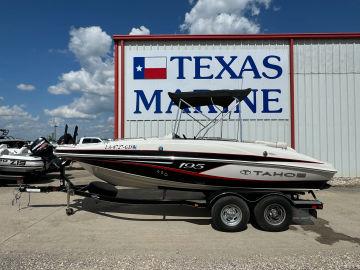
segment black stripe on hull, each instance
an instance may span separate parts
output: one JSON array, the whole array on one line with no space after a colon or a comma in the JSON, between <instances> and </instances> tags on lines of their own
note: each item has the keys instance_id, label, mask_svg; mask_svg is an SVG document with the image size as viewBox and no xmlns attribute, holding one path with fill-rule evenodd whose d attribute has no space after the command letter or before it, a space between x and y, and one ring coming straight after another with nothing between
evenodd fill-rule
<instances>
[{"instance_id":1,"label":"black stripe on hull","mask_svg":"<svg viewBox=\"0 0 360 270\"><path fill-rule=\"evenodd\" d=\"M192 184L210 186L217 186L233 188L260 188L262 189L267 188L275 189L277 188L282 189L286 188L297 189L320 189L325 188L327 181L285 181L257 180L225 178L196 173L194 171L190 171L178 169L178 164L167 165L147 164L139 162L99 159L76 158L77 161L104 168L126 173L168 181ZM220 163L212 164L214 163L206 163L215 168L225 165ZM208 166L206 170L210 169Z\"/></svg>"},{"instance_id":2,"label":"black stripe on hull","mask_svg":"<svg viewBox=\"0 0 360 270\"><path fill-rule=\"evenodd\" d=\"M113 155L121 157L122 155L141 156L159 156L170 157L174 156L179 157L185 157L207 159L213 159L236 160L240 161L263 162L292 162L315 163L319 163L317 162L302 160L290 159L265 156L243 155L230 154L212 153L190 152L172 151L138 150L88 150L84 149L68 150L63 150L59 149L55 151L55 154L60 154L65 157L67 153L72 160L71 154L98 155Z\"/></svg>"}]
</instances>

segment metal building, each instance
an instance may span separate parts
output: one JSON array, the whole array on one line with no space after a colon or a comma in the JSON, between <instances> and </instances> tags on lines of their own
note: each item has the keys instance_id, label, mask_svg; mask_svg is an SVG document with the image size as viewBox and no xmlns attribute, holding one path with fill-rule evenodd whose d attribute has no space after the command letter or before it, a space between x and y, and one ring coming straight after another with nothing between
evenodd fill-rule
<instances>
[{"instance_id":1,"label":"metal building","mask_svg":"<svg viewBox=\"0 0 360 270\"><path fill-rule=\"evenodd\" d=\"M357 139L360 134L360 84L360 33L339 34L289 34L255 35L173 35L139 36L114 35L115 47L115 138L164 136L172 131L173 107L168 103L166 93L177 90L190 91L197 89L244 88L249 87L256 90L242 109L243 115L243 139L250 139L286 142L298 151L331 163L339 170L338 176L360 176L360 143ZM193 125L193 121L185 120L181 127L182 132L193 135L199 127ZM229 119L226 123L225 136L233 137L235 121Z\"/></svg>"}]
</instances>

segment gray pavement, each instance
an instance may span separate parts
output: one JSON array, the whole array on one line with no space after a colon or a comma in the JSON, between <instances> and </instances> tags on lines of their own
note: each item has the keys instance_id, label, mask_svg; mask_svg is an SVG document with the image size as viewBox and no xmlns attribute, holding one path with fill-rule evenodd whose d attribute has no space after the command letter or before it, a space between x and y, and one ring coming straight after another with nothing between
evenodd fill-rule
<instances>
[{"instance_id":1,"label":"gray pavement","mask_svg":"<svg viewBox=\"0 0 360 270\"><path fill-rule=\"evenodd\" d=\"M66 193L35 194L31 195L31 205L27 206L28 195L22 194L20 208L11 205L14 187L0 187L0 269L185 269L360 269L360 185L351 185L331 188L317 193L319 199L325 203L324 209L318 212L319 217L315 225L291 226L288 231L277 233L260 231L249 224L248 229L238 233L227 233L216 231L210 226L209 214L207 210L181 206L117 205L101 202L96 204L93 200L73 196L73 203L76 213L72 216L66 216L65 211ZM85 183L95 179L86 172L77 167L69 172L77 184ZM50 178L40 184L52 183Z\"/></svg>"}]
</instances>

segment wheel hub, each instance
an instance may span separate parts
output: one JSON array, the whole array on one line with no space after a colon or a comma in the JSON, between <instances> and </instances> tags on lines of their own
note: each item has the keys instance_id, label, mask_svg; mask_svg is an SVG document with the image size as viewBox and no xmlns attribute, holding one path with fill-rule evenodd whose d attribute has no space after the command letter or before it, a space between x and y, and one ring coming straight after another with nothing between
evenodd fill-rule
<instances>
[{"instance_id":1,"label":"wheel hub","mask_svg":"<svg viewBox=\"0 0 360 270\"><path fill-rule=\"evenodd\" d=\"M278 204L269 204L265 209L264 213L264 217L267 222L272 225L279 225L283 223L286 217L286 211L284 207L282 205Z\"/></svg>"},{"instance_id":2,"label":"wheel hub","mask_svg":"<svg viewBox=\"0 0 360 270\"><path fill-rule=\"evenodd\" d=\"M229 226L235 226L239 224L242 218L242 214L241 210L238 206L234 205L226 205L228 206L224 206L221 211L221 219L223 223Z\"/></svg>"},{"instance_id":3,"label":"wheel hub","mask_svg":"<svg viewBox=\"0 0 360 270\"><path fill-rule=\"evenodd\" d=\"M269 214L270 216L270 217L274 218L278 218L279 214L278 210L273 208L274 209L271 209Z\"/></svg>"}]
</instances>

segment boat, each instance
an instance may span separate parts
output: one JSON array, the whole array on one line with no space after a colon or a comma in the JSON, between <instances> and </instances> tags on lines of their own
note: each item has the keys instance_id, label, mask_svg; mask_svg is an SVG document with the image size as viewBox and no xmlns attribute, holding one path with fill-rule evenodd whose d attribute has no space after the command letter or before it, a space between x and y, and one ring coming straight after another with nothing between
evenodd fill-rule
<instances>
[{"instance_id":1,"label":"boat","mask_svg":"<svg viewBox=\"0 0 360 270\"><path fill-rule=\"evenodd\" d=\"M20 139L17 139L13 137L8 135L9 134L9 130L7 129L0 129L1 134L0 135L0 145L5 145L3 148L6 146L6 148L10 148L19 149L26 145L30 143L29 141Z\"/></svg>"},{"instance_id":2,"label":"boat","mask_svg":"<svg viewBox=\"0 0 360 270\"><path fill-rule=\"evenodd\" d=\"M143 188L169 188L183 190L198 190L198 191L239 189L252 190L305 191L323 189L329 187L327 183L338 171L330 164L297 152L285 143L277 142L253 141L245 141L242 137L242 131L241 110L238 109L236 138L230 139L223 137L223 131L218 138L208 136L210 130L223 123L252 90L215 90L169 93L169 97L178 108L177 115L172 134L159 138L124 139L97 144L81 145L60 145L55 151L56 156L65 159L80 162L85 169L95 176L115 186L121 186ZM200 128L196 135L190 138L182 134L178 134L183 115L187 115L199 124ZM213 106L218 112L215 117L211 118L200 110L202 106ZM190 108L203 119L194 118L194 114L190 114Z\"/></svg>"},{"instance_id":3,"label":"boat","mask_svg":"<svg viewBox=\"0 0 360 270\"><path fill-rule=\"evenodd\" d=\"M28 141L20 139L16 139L8 135L9 131L5 129L1 129L2 134L0 137L0 179L5 180L23 180L25 177L33 175L39 175L45 173L52 166L53 162L56 158L53 154L53 146L44 138L40 138L31 143Z\"/></svg>"}]
</instances>

